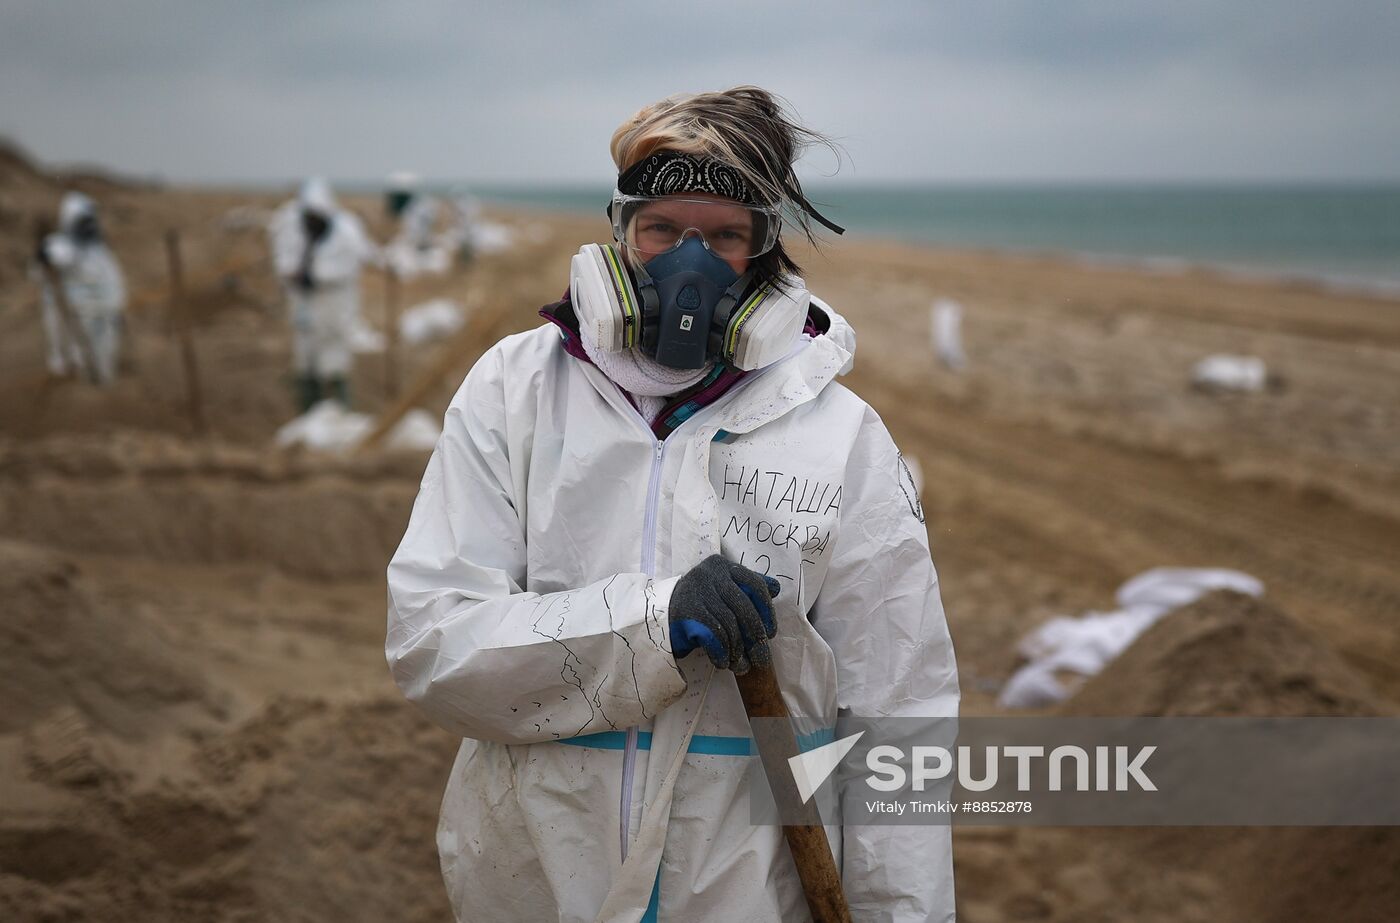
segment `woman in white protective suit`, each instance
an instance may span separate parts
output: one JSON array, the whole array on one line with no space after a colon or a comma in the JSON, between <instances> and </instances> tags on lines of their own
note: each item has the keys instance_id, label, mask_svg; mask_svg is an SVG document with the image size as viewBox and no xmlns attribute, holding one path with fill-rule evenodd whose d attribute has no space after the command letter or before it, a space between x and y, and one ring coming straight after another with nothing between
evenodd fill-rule
<instances>
[{"instance_id":1,"label":"woman in white protective suit","mask_svg":"<svg viewBox=\"0 0 1400 923\"><path fill-rule=\"evenodd\" d=\"M52 375L67 375L86 366L87 362L79 337L87 338L96 367L90 371L94 380L105 386L116 378L126 299L126 287L120 265L104 239L95 202L83 194L71 191L60 200L59 231L44 238L37 255L40 263L54 267L72 316L70 321L82 330L73 330L43 276L43 324L48 344L47 366Z\"/></svg>"},{"instance_id":2,"label":"woman in white protective suit","mask_svg":"<svg viewBox=\"0 0 1400 923\"><path fill-rule=\"evenodd\" d=\"M269 229L275 271L285 287L293 333L293 368L301 411L305 411L324 398L333 398L349 406L348 377L353 366L353 335L360 321L359 278L363 263L377 259L377 251L357 217L337 204L328 183L318 178L307 179L296 199L281 206L273 216Z\"/></svg>"},{"instance_id":3,"label":"woman in white protective suit","mask_svg":"<svg viewBox=\"0 0 1400 923\"><path fill-rule=\"evenodd\" d=\"M956 671L921 509L895 446L876 412L834 379L852 366L855 336L845 319L808 293L778 238L783 211L804 231L809 216L833 228L804 199L791 164L813 134L797 125L766 90L743 88L672 98L644 108L615 131L611 149L620 174L609 210L616 246L585 245L573 261L568 296L541 311L550 323L500 341L479 360L452 401L402 542L390 564L387 660L402 691L441 726L464 738L444 797L438 837L443 873L459 921L802 920L808 912L780 827L751 823L745 779L751 734L733 674L772 660L791 712L834 725L839 710L862 716L952 716L959 702ZM950 920L954 914L950 838L947 826L845 827L832 845L857 920Z\"/></svg>"}]
</instances>

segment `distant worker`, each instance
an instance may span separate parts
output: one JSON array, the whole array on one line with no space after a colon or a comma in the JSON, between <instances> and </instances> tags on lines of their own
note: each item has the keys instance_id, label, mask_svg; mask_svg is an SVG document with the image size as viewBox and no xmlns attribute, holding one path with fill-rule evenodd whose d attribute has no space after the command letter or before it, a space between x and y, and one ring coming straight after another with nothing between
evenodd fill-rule
<instances>
[{"instance_id":1,"label":"distant worker","mask_svg":"<svg viewBox=\"0 0 1400 923\"><path fill-rule=\"evenodd\" d=\"M399 238L413 247L421 249L432 245L439 211L438 200L422 192L420 179L413 173L399 172L389 176L386 197L386 204L390 213L399 223Z\"/></svg>"},{"instance_id":2,"label":"distant worker","mask_svg":"<svg viewBox=\"0 0 1400 923\"><path fill-rule=\"evenodd\" d=\"M80 341L84 336L90 345L95 368L89 370L94 380L106 386L116 378L127 289L119 263L104 239L95 202L81 193L70 192L60 201L59 230L43 239L36 256L41 266L47 265L56 270L71 317L67 317L44 277L43 282L43 324L48 344L47 367L53 375L66 376L85 368L87 361Z\"/></svg>"},{"instance_id":3,"label":"distant worker","mask_svg":"<svg viewBox=\"0 0 1400 923\"><path fill-rule=\"evenodd\" d=\"M384 203L386 212L391 219L399 220L415 197L418 186L418 178L415 174L405 171L397 171L386 177Z\"/></svg>"},{"instance_id":4,"label":"distant worker","mask_svg":"<svg viewBox=\"0 0 1400 923\"><path fill-rule=\"evenodd\" d=\"M387 179L385 203L387 211L398 223L398 230L388 249L391 267L402 277L408 278L426 271L439 271L443 258L435 254L440 248L435 232L441 208L437 199L423 193L420 177L408 172L396 172Z\"/></svg>"},{"instance_id":5,"label":"distant worker","mask_svg":"<svg viewBox=\"0 0 1400 923\"><path fill-rule=\"evenodd\" d=\"M275 269L286 290L293 331L293 364L300 407L304 412L326 397L349 406L348 378L353 362L352 341L359 322L359 276L363 263L377 259L377 252L356 215L337 205L329 185L320 178L306 180L297 199L284 204L274 214L269 227Z\"/></svg>"}]
</instances>

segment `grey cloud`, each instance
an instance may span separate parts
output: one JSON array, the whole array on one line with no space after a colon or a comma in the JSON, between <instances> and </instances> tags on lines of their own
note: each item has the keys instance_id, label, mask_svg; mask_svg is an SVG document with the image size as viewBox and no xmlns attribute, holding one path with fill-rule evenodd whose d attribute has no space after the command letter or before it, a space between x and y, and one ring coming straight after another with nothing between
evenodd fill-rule
<instances>
[{"instance_id":1,"label":"grey cloud","mask_svg":"<svg viewBox=\"0 0 1400 923\"><path fill-rule=\"evenodd\" d=\"M12 0L0 14L0 128L48 158L105 162L120 168L181 178L279 178L317 170L341 177L373 177L402 164L439 177L588 179L608 175L606 141L614 125L637 107L666 93L755 81L787 96L806 120L844 141L858 178L1400 177L1400 120L1391 113L1400 64L1391 43L1400 30L1400 4L1375 0L1332 3L1182 0L1172 3L1066 0L985 4L900 1L874 3L721 0L686 6L648 2L428 2L387 4L365 0L209 2L46 3Z\"/></svg>"}]
</instances>

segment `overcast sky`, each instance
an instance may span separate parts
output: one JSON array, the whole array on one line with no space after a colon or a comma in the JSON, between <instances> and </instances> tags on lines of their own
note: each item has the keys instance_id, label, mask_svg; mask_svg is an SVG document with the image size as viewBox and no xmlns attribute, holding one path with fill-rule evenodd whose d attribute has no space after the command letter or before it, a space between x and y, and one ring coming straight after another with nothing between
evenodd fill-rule
<instances>
[{"instance_id":1,"label":"overcast sky","mask_svg":"<svg viewBox=\"0 0 1400 923\"><path fill-rule=\"evenodd\" d=\"M606 148L613 127L642 105L666 94L754 82L784 95L808 124L839 138L849 156L838 176L855 181L1305 179L1400 179L1400 3L1395 0L1026 0L1022 2L914 2L910 0L780 0L427 2L368 0L0 0L0 130L49 162L86 162L178 180L278 180L312 173L369 180L403 167L437 179L609 181L614 174ZM813 156L802 175L811 178L834 169L833 158Z\"/></svg>"}]
</instances>

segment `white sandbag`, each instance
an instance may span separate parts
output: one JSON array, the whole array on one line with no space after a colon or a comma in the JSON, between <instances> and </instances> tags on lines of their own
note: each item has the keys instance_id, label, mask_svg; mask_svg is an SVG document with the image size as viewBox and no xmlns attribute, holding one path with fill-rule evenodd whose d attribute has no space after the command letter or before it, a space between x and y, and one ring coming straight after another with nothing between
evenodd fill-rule
<instances>
[{"instance_id":1,"label":"white sandbag","mask_svg":"<svg viewBox=\"0 0 1400 923\"><path fill-rule=\"evenodd\" d=\"M1140 574L1123 584L1115 594L1120 609L1108 612L1089 612L1077 617L1056 617L1041 625L1018 643L1017 651L1027 662L1004 685L997 699L1006 708L1029 708L1049 706L1070 697L1086 679L1096 674L1137 640L1151 625L1170 612L1190 604L1213 590L1227 589L1256 596L1263 594L1263 584L1249 575L1226 569L1156 568Z\"/></svg>"},{"instance_id":2,"label":"white sandbag","mask_svg":"<svg viewBox=\"0 0 1400 923\"><path fill-rule=\"evenodd\" d=\"M400 279L409 280L425 275L439 276L444 274L450 269L452 254L448 247L436 243L420 247L401 237L384 248L385 259L388 265Z\"/></svg>"},{"instance_id":3,"label":"white sandbag","mask_svg":"<svg viewBox=\"0 0 1400 923\"><path fill-rule=\"evenodd\" d=\"M393 450L432 451L441 435L441 428L439 420L425 410L415 408L407 413L399 423L391 430L386 439L386 446Z\"/></svg>"},{"instance_id":4,"label":"white sandbag","mask_svg":"<svg viewBox=\"0 0 1400 923\"><path fill-rule=\"evenodd\" d=\"M276 444L284 448L301 447L314 451L342 453L352 450L372 431L375 422L372 416L347 410L337 401L325 400L280 428L275 437ZM437 419L423 409L412 409L385 436L384 444L387 449L398 451L432 451L442 432Z\"/></svg>"},{"instance_id":5,"label":"white sandbag","mask_svg":"<svg viewBox=\"0 0 1400 923\"><path fill-rule=\"evenodd\" d=\"M510 248L514 242L514 234L508 226L487 221L480 221L470 227L470 244L473 252L479 254L486 254L502 252Z\"/></svg>"},{"instance_id":6,"label":"white sandbag","mask_svg":"<svg viewBox=\"0 0 1400 923\"><path fill-rule=\"evenodd\" d=\"M275 441L278 446L289 448L298 445L312 450L337 452L349 450L368 434L374 423L368 415L351 412L336 400L324 400L313 406L310 410L281 427L276 433Z\"/></svg>"},{"instance_id":7,"label":"white sandbag","mask_svg":"<svg viewBox=\"0 0 1400 923\"><path fill-rule=\"evenodd\" d=\"M1193 369L1192 381L1195 386L1207 390L1253 392L1263 391L1267 383L1267 366L1259 357L1216 354L1200 360Z\"/></svg>"},{"instance_id":8,"label":"white sandbag","mask_svg":"<svg viewBox=\"0 0 1400 923\"><path fill-rule=\"evenodd\" d=\"M403 313L399 320L400 339L408 345L420 345L453 333L462 327L466 318L465 310L452 299L438 298L416 305Z\"/></svg>"},{"instance_id":9,"label":"white sandbag","mask_svg":"<svg viewBox=\"0 0 1400 923\"><path fill-rule=\"evenodd\" d=\"M1121 608L1144 606L1165 611L1190 604L1210 592L1225 589L1255 596L1263 595L1263 585L1259 580L1241 572L1225 569L1185 568L1152 568L1122 584L1116 594L1116 601Z\"/></svg>"},{"instance_id":10,"label":"white sandbag","mask_svg":"<svg viewBox=\"0 0 1400 923\"><path fill-rule=\"evenodd\" d=\"M384 352L385 346L385 339L383 334L370 327L361 319L357 319L356 325L352 330L350 336L350 347L353 353L360 355Z\"/></svg>"}]
</instances>

